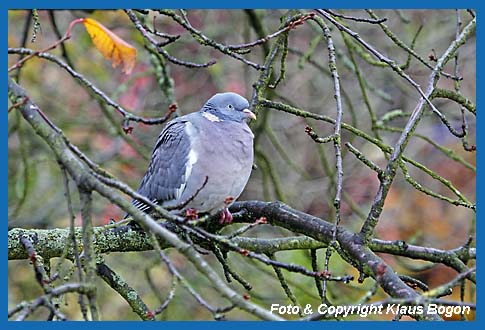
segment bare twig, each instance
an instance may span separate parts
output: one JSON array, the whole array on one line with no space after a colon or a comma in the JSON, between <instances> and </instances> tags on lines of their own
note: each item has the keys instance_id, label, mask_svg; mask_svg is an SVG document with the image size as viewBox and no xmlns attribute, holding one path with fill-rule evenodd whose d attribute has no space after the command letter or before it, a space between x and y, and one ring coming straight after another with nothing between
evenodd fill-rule
<instances>
[{"instance_id":1,"label":"bare twig","mask_svg":"<svg viewBox=\"0 0 485 330\"><path fill-rule=\"evenodd\" d=\"M341 219L341 204L343 180L343 171L341 145L341 132L343 111L342 106L340 88L340 81L337 68L335 50L332 36L331 35L330 30L323 20L316 17L312 18L320 27L327 42L327 46L329 54L329 69L333 78L334 94L336 102L336 111L337 113L334 128L333 139L336 161L336 190L333 205L335 208L335 217L334 226L332 234L332 239L326 251L324 266L324 272L329 274L329 264L333 249L337 242L337 232ZM327 301L327 280L325 277L323 280L322 296L325 301Z\"/></svg>"},{"instance_id":2,"label":"bare twig","mask_svg":"<svg viewBox=\"0 0 485 330\"><path fill-rule=\"evenodd\" d=\"M425 94L419 89L422 96L412 113L407 123L403 132L394 146L392 154L380 181L380 185L373 204L366 220L361 229L361 234L366 242L368 241L377 223L390 187L395 176L398 165L411 135L420 121L424 108L425 102L430 105L432 103L427 99L433 91L442 68L452 57L456 51L465 41L475 29L476 20L472 20L462 32L458 38L450 44L448 48L439 59L432 73L428 79L428 86Z\"/></svg>"},{"instance_id":3,"label":"bare twig","mask_svg":"<svg viewBox=\"0 0 485 330\"><path fill-rule=\"evenodd\" d=\"M33 57L36 56L41 53L44 53L52 49L54 49L61 44L71 38L71 34L73 26L81 22L82 22L83 19L77 19L73 21L72 21L69 26L64 36L60 39L51 45L41 50L35 51L21 59L16 63L8 69L8 72L22 67L24 63Z\"/></svg>"},{"instance_id":4,"label":"bare twig","mask_svg":"<svg viewBox=\"0 0 485 330\"><path fill-rule=\"evenodd\" d=\"M106 104L112 107L122 115L126 121L141 122L148 125L157 125L166 122L171 116L175 109L169 107L167 114L160 118L146 118L134 115L126 110L113 100L91 82L60 59L54 55L44 52L35 52L32 50L25 48L9 48L8 50L9 54L27 54L32 55L34 54L40 58L43 58L55 63L68 72L68 73L85 87L98 97L102 99Z\"/></svg>"},{"instance_id":5,"label":"bare twig","mask_svg":"<svg viewBox=\"0 0 485 330\"><path fill-rule=\"evenodd\" d=\"M159 53L166 59L171 62L175 64L181 65L190 68L202 68L210 66L216 63L215 59L208 62L200 64L191 62L189 61L181 60L171 55L161 47L167 44L165 43L160 43L153 38L141 23L132 10L126 9L125 12L136 27L147 41L156 47Z\"/></svg>"},{"instance_id":6,"label":"bare twig","mask_svg":"<svg viewBox=\"0 0 485 330\"><path fill-rule=\"evenodd\" d=\"M79 282L83 283L84 281L83 270L78 250L78 245L77 238L75 234L75 217L70 193L69 184L69 178L66 170L64 166L60 165L63 176L64 182L64 193L67 201L67 205L69 216L69 238L72 242L73 249L74 255L74 261L76 265ZM81 312L83 316L84 320L88 320L87 309L84 299L83 295L79 293L78 300L78 304L79 302Z\"/></svg>"},{"instance_id":7,"label":"bare twig","mask_svg":"<svg viewBox=\"0 0 485 330\"><path fill-rule=\"evenodd\" d=\"M78 186L81 203L81 213L83 233L82 237L83 249L83 253L85 261L86 283L94 283L96 272L96 257L93 245L94 235L93 235L92 212L92 192L87 189L89 185L85 182L83 182L84 186ZM87 294L89 308L92 320L99 320L99 317L96 296L96 289Z\"/></svg>"},{"instance_id":8,"label":"bare twig","mask_svg":"<svg viewBox=\"0 0 485 330\"><path fill-rule=\"evenodd\" d=\"M403 42L385 25L384 21L378 23L386 35L398 46L405 50L409 54L411 55L427 67L428 69L433 70L433 66L427 62L418 54L410 47ZM458 81L464 79L458 76L455 71L455 76L453 76L445 72L441 72L442 75L448 78ZM379 20L379 17L371 10L367 8L367 13L374 19Z\"/></svg>"},{"instance_id":9,"label":"bare twig","mask_svg":"<svg viewBox=\"0 0 485 330\"><path fill-rule=\"evenodd\" d=\"M218 50L224 54L228 55L258 70L262 70L264 68L262 66L246 59L242 56L236 52L232 50L227 46L217 42L210 38L206 36L200 31L194 28L190 23L186 17L182 17L178 15L172 10L159 10L159 13L170 17L176 22L193 35L195 40L199 42L201 45L208 46L212 47Z\"/></svg>"},{"instance_id":10,"label":"bare twig","mask_svg":"<svg viewBox=\"0 0 485 330\"><path fill-rule=\"evenodd\" d=\"M287 23L285 27L281 28L277 31L264 37L259 39L252 42L234 45L226 45L227 48L231 50L245 50L264 43L276 37L282 33L286 32L297 27L297 26L302 25L304 21L313 17L315 13L308 13L303 16L293 17L291 21Z\"/></svg>"},{"instance_id":11,"label":"bare twig","mask_svg":"<svg viewBox=\"0 0 485 330\"><path fill-rule=\"evenodd\" d=\"M70 292L77 292L81 294L87 294L93 291L94 287L95 286L82 284L74 283L68 283L52 289L50 292L43 295L29 303L25 303L18 306L13 309L7 314L11 317L17 313L22 311L15 320L22 321L31 314L38 308L42 306L45 306L61 320L65 320L67 319L64 314L60 313L56 307L50 304L50 300L54 297L58 297Z\"/></svg>"},{"instance_id":12,"label":"bare twig","mask_svg":"<svg viewBox=\"0 0 485 330\"><path fill-rule=\"evenodd\" d=\"M338 13L332 10L327 9L323 10L333 16L341 18L358 22L361 22L373 24L379 24L384 22L387 21L387 18L374 19L370 19L358 17L351 16Z\"/></svg>"},{"instance_id":13,"label":"bare twig","mask_svg":"<svg viewBox=\"0 0 485 330\"><path fill-rule=\"evenodd\" d=\"M382 54L364 40L355 32L341 24L323 10L317 9L316 11L335 25L339 29L347 33L357 41L381 61L385 63L408 82L417 90L421 97L431 109L448 128L453 135L460 137L462 133L460 133L453 129L445 117L432 103L429 99L429 95L431 94L432 90L427 93L423 92L419 85L392 60ZM442 61L435 66L431 75L437 79L442 72L444 64L450 60L454 55L455 51L474 33L476 26L476 19L470 21L466 28L462 32L459 39L455 40L441 58Z\"/></svg>"},{"instance_id":14,"label":"bare twig","mask_svg":"<svg viewBox=\"0 0 485 330\"><path fill-rule=\"evenodd\" d=\"M327 272L323 271L314 272L309 270L302 266L290 263L284 263L272 260L260 254L241 248L224 237L210 233L200 228L184 226L184 228L189 232L191 232L202 238L209 238L213 241L215 241L244 256L252 258L271 266L282 268L287 270L305 275L311 277L317 277L331 281L335 281L347 283L353 280L353 276L333 276Z\"/></svg>"}]
</instances>

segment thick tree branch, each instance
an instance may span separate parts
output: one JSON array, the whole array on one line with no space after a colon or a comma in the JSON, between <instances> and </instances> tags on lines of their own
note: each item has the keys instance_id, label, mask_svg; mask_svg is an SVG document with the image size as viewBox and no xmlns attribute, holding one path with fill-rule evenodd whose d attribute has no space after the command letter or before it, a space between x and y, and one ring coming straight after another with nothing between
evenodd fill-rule
<instances>
[{"instance_id":1,"label":"thick tree branch","mask_svg":"<svg viewBox=\"0 0 485 330\"><path fill-rule=\"evenodd\" d=\"M476 259L476 248L461 247L451 250L445 250L409 244L403 241L387 241L374 238L369 244L370 249L375 253L383 253L442 264L454 269L460 274L467 270L466 262ZM68 259L73 260L74 252L71 245L65 252L70 233L68 228L40 229L30 229L14 228L8 231L8 260L15 260L27 259L28 255L20 240L22 236L29 237L37 254L46 259L63 256L65 254ZM154 250L150 240L144 232L132 230L129 226L118 226L109 225L102 227L94 227L94 249L101 254L117 252L137 252ZM332 238L327 237L325 242L319 241L310 237L306 236L299 236L276 238L269 238L235 237L231 238L231 242L244 249L264 254L272 254L280 251L314 249L329 246L326 242ZM236 202L230 210L245 209L251 209L251 203L265 203L254 201ZM235 215L235 222L251 222L255 215L239 217ZM81 240L81 228L77 227L75 231L76 239ZM159 240L162 249L169 247L169 243ZM330 227L334 225L319 218L320 223L325 223L324 227ZM312 217L306 213L299 221L305 222L307 217ZM470 274L467 278L475 282L475 274ZM286 211L279 210L283 216ZM81 245L77 253L81 252Z\"/></svg>"},{"instance_id":2,"label":"thick tree branch","mask_svg":"<svg viewBox=\"0 0 485 330\"><path fill-rule=\"evenodd\" d=\"M344 258L350 257L352 262L367 276L373 277L389 295L395 298L410 298L419 296L416 292L405 284L384 261L374 253L381 252L439 263L449 266L461 273L468 270L465 264L468 259L462 260L457 256L465 254L458 249L448 251L411 245L401 241L397 242L384 241L373 239L367 248L357 235L343 228L339 228L337 235L337 240L341 248L345 253ZM305 213L293 209L279 202L270 203L256 201L236 202L230 209L234 214L234 221L245 222L250 222L254 221L262 216L266 217L269 223L308 236L303 239L299 237L272 240L268 239L233 238L232 241L242 247L256 251L270 253L295 248L313 248L325 246L332 240L333 224ZM16 228L9 231L9 259L19 259L26 258L26 253L19 242L19 237L26 234L31 238L38 253L45 258L58 256L62 254L64 248L63 244L54 247L54 242L65 242L69 234L69 229L35 230L27 230ZM143 233L131 230L125 226L115 228L95 227L94 232L96 245L95 249L100 253L153 250L149 238ZM474 258L475 250L470 248L466 254L470 259ZM475 274L469 273L466 277L475 282ZM171 245L161 241L162 249ZM81 235L79 228L75 235Z\"/></svg>"}]
</instances>

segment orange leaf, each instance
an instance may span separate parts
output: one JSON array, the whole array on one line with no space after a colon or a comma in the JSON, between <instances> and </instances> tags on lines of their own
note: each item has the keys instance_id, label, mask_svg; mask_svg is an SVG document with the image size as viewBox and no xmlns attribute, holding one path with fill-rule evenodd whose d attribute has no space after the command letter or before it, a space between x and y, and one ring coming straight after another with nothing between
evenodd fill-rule
<instances>
[{"instance_id":1,"label":"orange leaf","mask_svg":"<svg viewBox=\"0 0 485 330\"><path fill-rule=\"evenodd\" d=\"M130 74L135 64L136 54L136 49L132 46L123 40L100 23L91 18L84 18L83 23L95 46L103 55L106 58L112 62L113 68L122 63L123 68L122 71L126 74Z\"/></svg>"}]
</instances>

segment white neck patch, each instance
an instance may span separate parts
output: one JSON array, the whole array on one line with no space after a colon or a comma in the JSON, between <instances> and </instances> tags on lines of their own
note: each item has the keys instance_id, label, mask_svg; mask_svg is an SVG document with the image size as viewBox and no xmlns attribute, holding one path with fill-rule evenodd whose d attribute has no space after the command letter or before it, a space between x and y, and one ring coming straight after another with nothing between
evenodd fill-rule
<instances>
[{"instance_id":1,"label":"white neck patch","mask_svg":"<svg viewBox=\"0 0 485 330\"><path fill-rule=\"evenodd\" d=\"M213 122L221 122L222 120L218 117L215 115L208 112L203 112L202 115L204 117L210 121Z\"/></svg>"}]
</instances>

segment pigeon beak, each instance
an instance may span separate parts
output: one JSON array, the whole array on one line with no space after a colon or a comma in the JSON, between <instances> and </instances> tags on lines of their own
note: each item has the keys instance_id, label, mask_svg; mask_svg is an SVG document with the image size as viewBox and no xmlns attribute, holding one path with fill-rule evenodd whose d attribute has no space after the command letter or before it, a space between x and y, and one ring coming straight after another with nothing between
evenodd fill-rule
<instances>
[{"instance_id":1,"label":"pigeon beak","mask_svg":"<svg viewBox=\"0 0 485 330\"><path fill-rule=\"evenodd\" d=\"M253 112L248 109L244 109L242 112L246 114L247 116L248 117L254 120L256 120L257 117L256 116Z\"/></svg>"}]
</instances>

